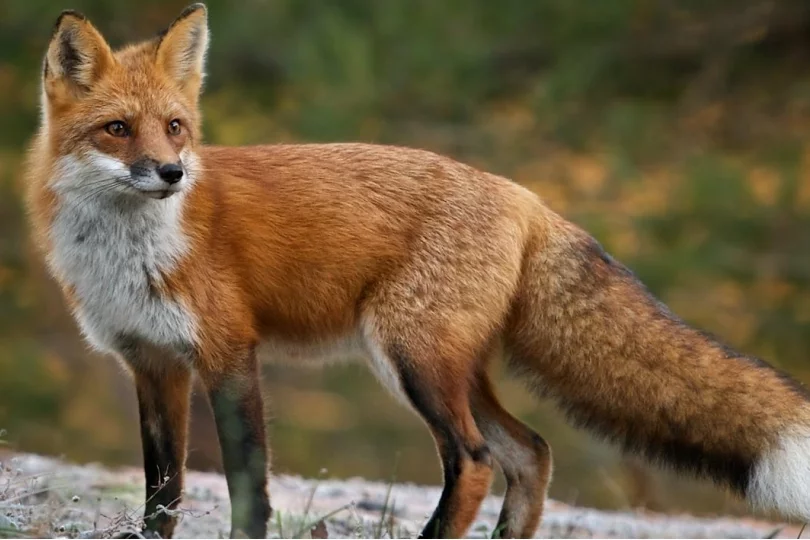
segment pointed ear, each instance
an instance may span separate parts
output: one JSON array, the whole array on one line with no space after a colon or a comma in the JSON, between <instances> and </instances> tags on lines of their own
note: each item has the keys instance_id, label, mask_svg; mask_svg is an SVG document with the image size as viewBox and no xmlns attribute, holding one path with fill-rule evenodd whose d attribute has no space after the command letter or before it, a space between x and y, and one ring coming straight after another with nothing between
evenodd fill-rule
<instances>
[{"instance_id":1,"label":"pointed ear","mask_svg":"<svg viewBox=\"0 0 810 540\"><path fill-rule=\"evenodd\" d=\"M112 51L100 33L80 13L73 11L64 11L57 20L44 62L43 77L47 90L60 84L75 96L80 95L88 90L114 62Z\"/></svg>"},{"instance_id":2,"label":"pointed ear","mask_svg":"<svg viewBox=\"0 0 810 540\"><path fill-rule=\"evenodd\" d=\"M198 96L204 76L204 64L209 40L206 8L204 4L198 3L187 7L168 29L158 45L156 61L158 68L162 70L175 81L195 100Z\"/></svg>"}]
</instances>

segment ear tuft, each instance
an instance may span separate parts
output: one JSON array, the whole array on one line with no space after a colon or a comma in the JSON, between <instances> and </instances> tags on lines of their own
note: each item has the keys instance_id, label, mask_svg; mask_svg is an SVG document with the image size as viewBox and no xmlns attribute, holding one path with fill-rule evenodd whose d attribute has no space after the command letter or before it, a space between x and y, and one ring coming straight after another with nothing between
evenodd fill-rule
<instances>
[{"instance_id":1,"label":"ear tuft","mask_svg":"<svg viewBox=\"0 0 810 540\"><path fill-rule=\"evenodd\" d=\"M204 3L199 2L190 5L184 9L178 17L173 24L175 24L181 20L194 13L201 10L203 12L203 16L206 16L207 12L207 9Z\"/></svg>"},{"instance_id":2,"label":"ear tuft","mask_svg":"<svg viewBox=\"0 0 810 540\"><path fill-rule=\"evenodd\" d=\"M54 27L53 31L54 35L61 25L63 21L66 17L72 17L82 21L86 21L88 19L83 14L75 10L67 9L62 11L57 20Z\"/></svg>"},{"instance_id":3,"label":"ear tuft","mask_svg":"<svg viewBox=\"0 0 810 540\"><path fill-rule=\"evenodd\" d=\"M204 75L204 63L209 41L206 6L200 2L186 8L162 36L158 45L156 61L158 66L194 98L199 93Z\"/></svg>"}]
</instances>

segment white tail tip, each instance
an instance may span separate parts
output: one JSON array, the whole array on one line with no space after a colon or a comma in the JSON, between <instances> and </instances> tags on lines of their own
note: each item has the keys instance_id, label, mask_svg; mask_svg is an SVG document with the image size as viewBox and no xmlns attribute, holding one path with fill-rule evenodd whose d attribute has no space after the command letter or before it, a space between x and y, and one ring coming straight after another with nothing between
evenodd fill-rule
<instances>
[{"instance_id":1,"label":"white tail tip","mask_svg":"<svg viewBox=\"0 0 810 540\"><path fill-rule=\"evenodd\" d=\"M810 521L810 428L805 427L782 434L776 444L763 455L755 465L747 491L749 500L754 507L769 510L774 510L788 518L794 518L805 522Z\"/></svg>"}]
</instances>

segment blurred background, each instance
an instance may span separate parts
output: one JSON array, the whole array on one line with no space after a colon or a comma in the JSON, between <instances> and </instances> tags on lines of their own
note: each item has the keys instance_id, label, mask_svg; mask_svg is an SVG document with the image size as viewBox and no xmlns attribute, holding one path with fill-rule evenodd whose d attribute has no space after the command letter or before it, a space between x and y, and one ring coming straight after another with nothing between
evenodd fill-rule
<instances>
[{"instance_id":1,"label":"blurred background","mask_svg":"<svg viewBox=\"0 0 810 540\"><path fill-rule=\"evenodd\" d=\"M810 4L805 0L615 0L599 2L568 0L245 0L208 0L212 34L207 91L203 100L206 140L226 144L307 141L367 141L424 147L512 178L538 193L552 208L585 227L687 321L719 335L735 347L763 357L804 381L810 381ZM115 46L154 35L180 13L185 1L64 0L70 4L40 0L0 0L0 425L13 448L114 465L141 464L134 391L113 360L89 353L29 244L21 201L20 163L25 144L36 128L40 64L54 20L63 8L81 9ZM440 470L427 429L379 387L361 364L319 370L266 367L265 374L275 472L314 476L325 468L328 476L439 483ZM551 496L566 502L605 508L648 508L673 512L742 512L744 507L714 488L649 468L568 427L554 409L531 398L516 381L501 377L501 394L510 409L549 439L557 458ZM219 468L218 449L208 407L197 392L189 466L205 470Z\"/></svg>"}]
</instances>

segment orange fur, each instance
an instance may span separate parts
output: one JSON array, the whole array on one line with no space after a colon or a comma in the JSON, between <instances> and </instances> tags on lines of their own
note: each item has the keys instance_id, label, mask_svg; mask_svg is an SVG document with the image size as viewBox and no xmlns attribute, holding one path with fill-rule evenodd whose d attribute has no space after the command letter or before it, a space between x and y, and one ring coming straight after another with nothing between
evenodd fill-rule
<instances>
[{"instance_id":1,"label":"orange fur","mask_svg":"<svg viewBox=\"0 0 810 540\"><path fill-rule=\"evenodd\" d=\"M234 510L231 534L263 535L270 512L265 479L267 461L257 370L257 346L268 343L281 350L321 351L340 343L356 344L369 356L380 379L423 417L434 437L444 466L445 492L423 535L460 536L468 529L491 480L493 458L502 465L509 483L498 529L503 536L531 536L539 522L551 472L551 454L545 440L502 410L485 370L493 350L506 349L511 367L561 403L576 421L640 454L711 478L790 514L804 516L805 492L779 493L771 480L793 465L797 452L788 437L810 426L808 398L796 384L767 366L732 351L683 324L648 294L627 269L606 255L591 237L547 208L535 195L510 181L426 151L364 144L274 145L236 148L201 145L198 101L207 36L204 7L195 4L159 38L113 52L86 19L73 13L61 16L48 51L43 78L43 125L28 154L28 203L34 234L91 342L118 355L135 374L142 414L146 468L159 464L177 472L170 493L180 495L185 448L189 372L193 367L200 375L214 407ZM171 188L154 177L164 164L181 163L185 176ZM173 521L146 519L146 527L171 535ZM85 278L93 271L126 285ZM112 196L91 183L109 183ZM84 246L96 241L103 253ZM127 308L132 317L116 318Z\"/></svg>"}]
</instances>

